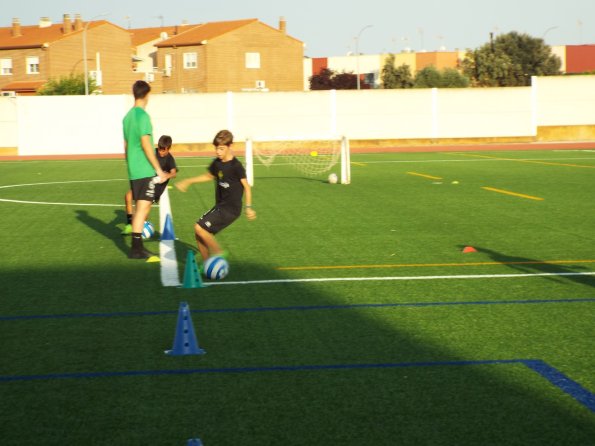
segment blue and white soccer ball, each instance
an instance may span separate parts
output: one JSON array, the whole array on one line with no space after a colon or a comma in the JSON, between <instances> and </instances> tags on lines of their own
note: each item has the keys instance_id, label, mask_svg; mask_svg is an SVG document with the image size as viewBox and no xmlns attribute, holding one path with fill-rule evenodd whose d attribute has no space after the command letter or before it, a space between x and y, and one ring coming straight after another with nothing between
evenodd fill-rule
<instances>
[{"instance_id":1,"label":"blue and white soccer ball","mask_svg":"<svg viewBox=\"0 0 595 446\"><path fill-rule=\"evenodd\" d=\"M155 230L153 224L149 221L145 221L142 231L142 238L144 239L148 239L150 238L155 234Z\"/></svg>"},{"instance_id":2,"label":"blue and white soccer ball","mask_svg":"<svg viewBox=\"0 0 595 446\"><path fill-rule=\"evenodd\" d=\"M204 273L207 278L213 280L219 280L224 278L228 275L229 269L229 265L225 258L218 256L214 256L207 259L204 264Z\"/></svg>"}]
</instances>

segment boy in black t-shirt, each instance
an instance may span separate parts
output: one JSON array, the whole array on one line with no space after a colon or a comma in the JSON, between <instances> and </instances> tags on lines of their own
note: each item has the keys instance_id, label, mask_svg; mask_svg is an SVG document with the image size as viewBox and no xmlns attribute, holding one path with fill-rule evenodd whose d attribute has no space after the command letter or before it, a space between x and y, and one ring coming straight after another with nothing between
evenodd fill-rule
<instances>
[{"instance_id":1,"label":"boy in black t-shirt","mask_svg":"<svg viewBox=\"0 0 595 446\"><path fill-rule=\"evenodd\" d=\"M203 261L214 255L222 255L223 251L215 238L216 234L236 220L242 214L242 200L245 193L245 211L247 219L252 220L256 218L256 214L252 207L252 195L251 188L246 178L246 173L242 163L232 154L233 134L227 130L222 130L216 134L213 143L217 155L208 168L208 172L198 176L180 181L174 185L181 191L185 193L190 185L197 183L215 181L215 206L199 218L194 227L197 245Z\"/></svg>"},{"instance_id":2,"label":"boy in black t-shirt","mask_svg":"<svg viewBox=\"0 0 595 446\"><path fill-rule=\"evenodd\" d=\"M155 184L155 189L154 202L157 203L160 197L168 185L169 180L176 177L178 170L175 159L171 153L170 150L172 143L172 138L168 135L162 135L159 139L157 148L155 154L161 168L167 178L163 183ZM129 189L125 195L125 204L127 216L127 223L122 232L122 235L126 235L131 234L132 230L133 202L132 190Z\"/></svg>"}]
</instances>

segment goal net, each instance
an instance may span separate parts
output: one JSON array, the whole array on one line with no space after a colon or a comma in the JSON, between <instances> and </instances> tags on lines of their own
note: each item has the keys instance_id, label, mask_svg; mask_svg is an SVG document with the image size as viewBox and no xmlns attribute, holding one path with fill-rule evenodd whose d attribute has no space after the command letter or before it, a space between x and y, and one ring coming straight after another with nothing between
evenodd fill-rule
<instances>
[{"instance_id":1,"label":"goal net","mask_svg":"<svg viewBox=\"0 0 595 446\"><path fill-rule=\"evenodd\" d=\"M340 169L339 179L341 184L347 184L351 182L349 141L346 137L336 138L329 137L327 138L313 138L309 139L281 138L256 139L250 138L246 139L245 148L247 181L252 185L254 184L254 165L261 165L266 167L287 166L308 177L315 177L332 171L333 168Z\"/></svg>"}]
</instances>

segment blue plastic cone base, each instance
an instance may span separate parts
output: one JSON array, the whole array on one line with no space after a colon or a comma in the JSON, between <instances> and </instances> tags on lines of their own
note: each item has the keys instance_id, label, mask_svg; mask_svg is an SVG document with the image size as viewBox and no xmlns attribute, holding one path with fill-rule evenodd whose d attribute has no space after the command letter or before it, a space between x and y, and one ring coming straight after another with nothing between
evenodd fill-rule
<instances>
[{"instance_id":1,"label":"blue plastic cone base","mask_svg":"<svg viewBox=\"0 0 595 446\"><path fill-rule=\"evenodd\" d=\"M185 267L185 271L182 286L182 288L203 288L208 285L203 284L200 273L199 273L194 254L193 250L189 250L187 254L187 258Z\"/></svg>"},{"instance_id":2,"label":"blue plastic cone base","mask_svg":"<svg viewBox=\"0 0 595 446\"><path fill-rule=\"evenodd\" d=\"M165 352L166 354L175 356L182 355L197 355L207 353L199 347L194 329L188 304L185 302L181 302L180 304L176 329L175 336L172 349Z\"/></svg>"},{"instance_id":3,"label":"blue plastic cone base","mask_svg":"<svg viewBox=\"0 0 595 446\"><path fill-rule=\"evenodd\" d=\"M175 238L171 216L170 214L167 214L166 217L163 230L161 234L161 236L160 240L175 240Z\"/></svg>"},{"instance_id":4,"label":"blue plastic cone base","mask_svg":"<svg viewBox=\"0 0 595 446\"><path fill-rule=\"evenodd\" d=\"M193 439L189 439L187 443L187 446L203 446L203 444L199 438L195 438Z\"/></svg>"}]
</instances>

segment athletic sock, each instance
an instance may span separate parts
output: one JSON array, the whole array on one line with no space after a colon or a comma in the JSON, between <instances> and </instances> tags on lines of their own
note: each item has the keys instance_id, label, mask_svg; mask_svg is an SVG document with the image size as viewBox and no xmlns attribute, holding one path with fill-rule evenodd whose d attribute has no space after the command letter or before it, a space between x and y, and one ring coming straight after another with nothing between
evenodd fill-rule
<instances>
[{"instance_id":1,"label":"athletic sock","mask_svg":"<svg viewBox=\"0 0 595 446\"><path fill-rule=\"evenodd\" d=\"M134 233L131 233L132 238L132 242L131 251L135 251L138 252L142 251L144 247L141 233L137 233L133 232Z\"/></svg>"}]
</instances>

